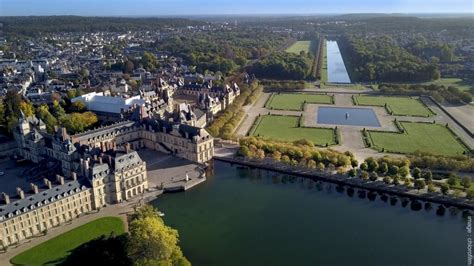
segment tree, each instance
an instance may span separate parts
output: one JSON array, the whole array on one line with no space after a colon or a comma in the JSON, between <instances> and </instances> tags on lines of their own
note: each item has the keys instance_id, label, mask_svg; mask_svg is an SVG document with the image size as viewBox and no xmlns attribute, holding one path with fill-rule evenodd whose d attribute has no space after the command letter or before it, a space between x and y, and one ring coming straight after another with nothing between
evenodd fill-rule
<instances>
[{"instance_id":1,"label":"tree","mask_svg":"<svg viewBox=\"0 0 474 266\"><path fill-rule=\"evenodd\" d=\"M281 156L282 156L280 152L276 150L275 150L272 155L272 156L274 160L279 161L281 160Z\"/></svg>"},{"instance_id":2,"label":"tree","mask_svg":"<svg viewBox=\"0 0 474 266\"><path fill-rule=\"evenodd\" d=\"M440 187L441 191L444 195L447 195L449 191L449 185L445 183L441 183Z\"/></svg>"},{"instance_id":3,"label":"tree","mask_svg":"<svg viewBox=\"0 0 474 266\"><path fill-rule=\"evenodd\" d=\"M457 174L451 173L450 172L447 182L447 184L451 186L456 186L458 184L459 180L459 176L455 175Z\"/></svg>"},{"instance_id":4,"label":"tree","mask_svg":"<svg viewBox=\"0 0 474 266\"><path fill-rule=\"evenodd\" d=\"M42 120L45 124L48 132L52 133L53 131L54 133L54 127L58 125L58 121L57 120L49 111L49 109L47 105L41 105L37 110L37 114L38 118Z\"/></svg>"},{"instance_id":5,"label":"tree","mask_svg":"<svg viewBox=\"0 0 474 266\"><path fill-rule=\"evenodd\" d=\"M471 185L471 180L469 176L464 176L461 181L461 185L465 188L468 189Z\"/></svg>"},{"instance_id":6,"label":"tree","mask_svg":"<svg viewBox=\"0 0 474 266\"><path fill-rule=\"evenodd\" d=\"M419 191L420 189L424 189L426 185L425 181L421 179L416 179L414 182L414 187Z\"/></svg>"},{"instance_id":7,"label":"tree","mask_svg":"<svg viewBox=\"0 0 474 266\"><path fill-rule=\"evenodd\" d=\"M474 188L471 188L467 190L466 193L466 197L469 199L474 199Z\"/></svg>"},{"instance_id":8,"label":"tree","mask_svg":"<svg viewBox=\"0 0 474 266\"><path fill-rule=\"evenodd\" d=\"M257 158L260 159L264 159L265 157L265 153L262 149L258 149L256 155Z\"/></svg>"},{"instance_id":9,"label":"tree","mask_svg":"<svg viewBox=\"0 0 474 266\"><path fill-rule=\"evenodd\" d=\"M378 174L375 172L371 172L370 175L370 177L369 177L371 181L377 181L378 177Z\"/></svg>"},{"instance_id":10,"label":"tree","mask_svg":"<svg viewBox=\"0 0 474 266\"><path fill-rule=\"evenodd\" d=\"M399 174L403 177L407 177L410 172L410 170L408 166L404 166L399 169Z\"/></svg>"},{"instance_id":11,"label":"tree","mask_svg":"<svg viewBox=\"0 0 474 266\"><path fill-rule=\"evenodd\" d=\"M360 175L360 178L364 180L367 180L369 176L369 173L366 171L362 171Z\"/></svg>"},{"instance_id":12,"label":"tree","mask_svg":"<svg viewBox=\"0 0 474 266\"><path fill-rule=\"evenodd\" d=\"M377 161L372 157L370 157L365 160L365 163L366 161L368 168L366 169L370 172L372 172L378 169L379 166Z\"/></svg>"},{"instance_id":13,"label":"tree","mask_svg":"<svg viewBox=\"0 0 474 266\"><path fill-rule=\"evenodd\" d=\"M62 107L58 101L53 101L53 112L56 118L59 118L65 115L66 115L66 113L63 107Z\"/></svg>"},{"instance_id":14,"label":"tree","mask_svg":"<svg viewBox=\"0 0 474 266\"><path fill-rule=\"evenodd\" d=\"M134 265L191 265L184 256L178 244L178 233L176 230L166 226L161 218L153 207L147 205L137 211L129 225L129 231L130 233L127 248L127 253Z\"/></svg>"},{"instance_id":15,"label":"tree","mask_svg":"<svg viewBox=\"0 0 474 266\"><path fill-rule=\"evenodd\" d=\"M388 171L388 164L386 162L382 162L379 167L378 171L382 174L386 174Z\"/></svg>"},{"instance_id":16,"label":"tree","mask_svg":"<svg viewBox=\"0 0 474 266\"><path fill-rule=\"evenodd\" d=\"M69 133L74 134L81 132L97 123L98 122L98 118L97 117L94 113L90 112L86 112L82 113L72 113L64 116L60 118L62 126L66 127L66 128Z\"/></svg>"},{"instance_id":17,"label":"tree","mask_svg":"<svg viewBox=\"0 0 474 266\"><path fill-rule=\"evenodd\" d=\"M366 171L368 170L368 166L366 162L362 163L361 162L360 168L361 170Z\"/></svg>"},{"instance_id":18,"label":"tree","mask_svg":"<svg viewBox=\"0 0 474 266\"><path fill-rule=\"evenodd\" d=\"M421 178L421 170L417 167L415 167L412 172L413 179L414 178L416 179Z\"/></svg>"},{"instance_id":19,"label":"tree","mask_svg":"<svg viewBox=\"0 0 474 266\"><path fill-rule=\"evenodd\" d=\"M21 101L20 105L20 109L26 117L29 117L34 115L34 108L32 104L28 102L24 101Z\"/></svg>"},{"instance_id":20,"label":"tree","mask_svg":"<svg viewBox=\"0 0 474 266\"><path fill-rule=\"evenodd\" d=\"M400 183L400 177L398 175L394 175L396 176L393 176L393 184L395 185L399 185Z\"/></svg>"},{"instance_id":21,"label":"tree","mask_svg":"<svg viewBox=\"0 0 474 266\"><path fill-rule=\"evenodd\" d=\"M350 169L348 172L348 176L351 177L355 177L357 172L356 169Z\"/></svg>"},{"instance_id":22,"label":"tree","mask_svg":"<svg viewBox=\"0 0 474 266\"><path fill-rule=\"evenodd\" d=\"M432 182L432 172L429 170L427 170L422 173L422 177L423 177L426 183L428 183L428 184Z\"/></svg>"},{"instance_id":23,"label":"tree","mask_svg":"<svg viewBox=\"0 0 474 266\"><path fill-rule=\"evenodd\" d=\"M390 176L395 176L399 174L399 167L395 165L393 165L389 167L389 171L388 172Z\"/></svg>"},{"instance_id":24,"label":"tree","mask_svg":"<svg viewBox=\"0 0 474 266\"><path fill-rule=\"evenodd\" d=\"M387 176L386 175L383 179L383 182L387 184L390 184L391 182L391 178Z\"/></svg>"},{"instance_id":25,"label":"tree","mask_svg":"<svg viewBox=\"0 0 474 266\"><path fill-rule=\"evenodd\" d=\"M427 191L430 193L432 193L436 191L436 190L435 186L431 183L429 183L427 187Z\"/></svg>"},{"instance_id":26,"label":"tree","mask_svg":"<svg viewBox=\"0 0 474 266\"><path fill-rule=\"evenodd\" d=\"M355 159L351 159L351 165L354 169L355 168L358 166L358 161Z\"/></svg>"},{"instance_id":27,"label":"tree","mask_svg":"<svg viewBox=\"0 0 474 266\"><path fill-rule=\"evenodd\" d=\"M77 101L71 104L71 111L76 112L83 112L87 110L87 108L85 104L83 104L85 103L81 101Z\"/></svg>"}]
</instances>

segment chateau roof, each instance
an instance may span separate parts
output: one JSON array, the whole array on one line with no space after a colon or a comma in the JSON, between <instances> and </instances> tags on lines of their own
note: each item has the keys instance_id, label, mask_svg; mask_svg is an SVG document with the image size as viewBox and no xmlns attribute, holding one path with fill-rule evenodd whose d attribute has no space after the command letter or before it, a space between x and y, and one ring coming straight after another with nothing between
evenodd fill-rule
<instances>
[{"instance_id":1,"label":"chateau roof","mask_svg":"<svg viewBox=\"0 0 474 266\"><path fill-rule=\"evenodd\" d=\"M28 212L42 206L47 205L53 202L62 198L67 197L80 191L88 188L87 182L83 179L76 180L70 180L62 185L53 186L51 189L40 190L37 194L27 194L25 190L25 197L22 199L13 200L13 197L9 204L0 205L0 222L14 217L23 213Z\"/></svg>"}]
</instances>

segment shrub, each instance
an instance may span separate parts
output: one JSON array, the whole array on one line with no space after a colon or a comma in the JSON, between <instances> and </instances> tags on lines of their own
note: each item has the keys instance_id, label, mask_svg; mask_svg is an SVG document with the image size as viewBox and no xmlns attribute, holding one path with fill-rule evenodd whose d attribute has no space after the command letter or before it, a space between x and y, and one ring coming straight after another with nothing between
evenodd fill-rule
<instances>
[{"instance_id":1,"label":"shrub","mask_svg":"<svg viewBox=\"0 0 474 266\"><path fill-rule=\"evenodd\" d=\"M441 192L445 195L447 195L449 192L449 185L445 183L442 183L440 186Z\"/></svg>"},{"instance_id":2,"label":"shrub","mask_svg":"<svg viewBox=\"0 0 474 266\"><path fill-rule=\"evenodd\" d=\"M371 172L370 175L370 177L369 177L371 181L376 181L378 178L378 174L375 172Z\"/></svg>"}]
</instances>

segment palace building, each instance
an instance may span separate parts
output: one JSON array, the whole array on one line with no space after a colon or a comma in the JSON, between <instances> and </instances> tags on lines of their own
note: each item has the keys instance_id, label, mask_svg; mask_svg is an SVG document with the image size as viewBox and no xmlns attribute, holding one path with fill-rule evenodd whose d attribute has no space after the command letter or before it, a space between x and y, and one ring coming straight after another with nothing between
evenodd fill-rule
<instances>
[{"instance_id":1,"label":"palace building","mask_svg":"<svg viewBox=\"0 0 474 266\"><path fill-rule=\"evenodd\" d=\"M18 146L17 154L23 158L39 164L53 163L61 174L51 179L45 178L40 183L32 181L28 188L16 187L16 195L9 195L0 191L0 248L4 248L46 231L51 228L109 204L116 204L141 195L149 189L146 167L146 162L142 160L136 150L144 148L160 151L198 163L204 163L212 159L214 152L213 138L204 128L148 117L143 108L138 108L139 113L135 120L126 120L75 135L69 135L64 128L56 128L53 134L47 133L45 124L41 120L34 117L21 117L13 134Z\"/></svg>"}]
</instances>

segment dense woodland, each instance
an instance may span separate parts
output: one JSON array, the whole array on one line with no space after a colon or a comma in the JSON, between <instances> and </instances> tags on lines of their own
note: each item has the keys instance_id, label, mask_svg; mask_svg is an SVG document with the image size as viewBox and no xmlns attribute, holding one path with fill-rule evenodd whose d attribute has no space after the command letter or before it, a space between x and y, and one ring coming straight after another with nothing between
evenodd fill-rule
<instances>
[{"instance_id":1,"label":"dense woodland","mask_svg":"<svg viewBox=\"0 0 474 266\"><path fill-rule=\"evenodd\" d=\"M245 66L249 61L257 59L277 48L285 42L286 38L283 36L269 33L258 30L252 30L242 30L230 31L226 30L209 32L200 32L187 35L175 36L159 40L151 46L157 50L166 51L183 58L185 62L196 67L196 71L201 72L207 70L215 72L219 71L226 75L237 69Z\"/></svg>"},{"instance_id":2,"label":"dense woodland","mask_svg":"<svg viewBox=\"0 0 474 266\"><path fill-rule=\"evenodd\" d=\"M373 38L361 38L354 36L346 36L339 41L340 46L342 47L341 51L345 60L349 67L352 80L361 81L378 81L391 82L402 81L409 82L428 81L440 78L440 73L438 67L438 61L426 61L412 54L402 47L397 44L392 38L388 36Z\"/></svg>"},{"instance_id":3,"label":"dense woodland","mask_svg":"<svg viewBox=\"0 0 474 266\"><path fill-rule=\"evenodd\" d=\"M310 72L314 58L310 53L301 52L299 55L285 52L277 52L271 54L267 57L263 59L258 62L253 66L252 71L258 78L278 79L295 80L303 80L311 77L311 72Z\"/></svg>"},{"instance_id":4,"label":"dense woodland","mask_svg":"<svg viewBox=\"0 0 474 266\"><path fill-rule=\"evenodd\" d=\"M31 16L27 17L0 17L1 30L7 35L22 35L32 37L47 33L70 32L96 32L100 31L117 32L135 31L156 30L157 28L178 27L182 27L192 25L203 25L208 24L202 21L192 21L187 19L175 18L144 18L98 17L64 16L42 16L40 17Z\"/></svg>"}]
</instances>

